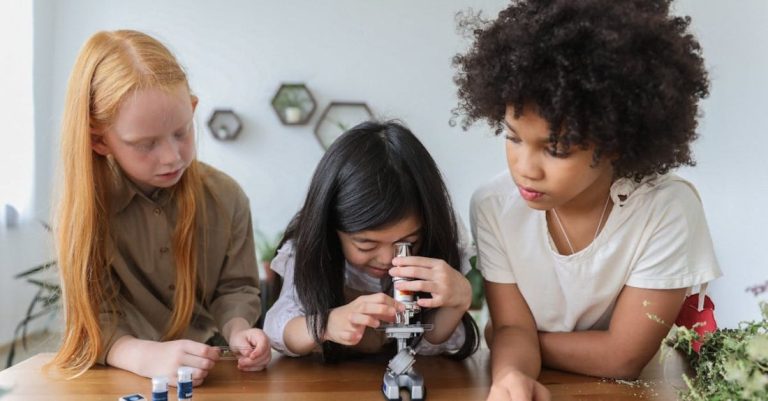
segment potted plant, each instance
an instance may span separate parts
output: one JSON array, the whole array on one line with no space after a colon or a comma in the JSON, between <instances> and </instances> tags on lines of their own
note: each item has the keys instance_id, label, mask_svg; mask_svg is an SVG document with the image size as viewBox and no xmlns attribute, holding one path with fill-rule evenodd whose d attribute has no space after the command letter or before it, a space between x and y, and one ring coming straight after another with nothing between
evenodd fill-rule
<instances>
[{"instance_id":1,"label":"potted plant","mask_svg":"<svg viewBox=\"0 0 768 401\"><path fill-rule=\"evenodd\" d=\"M269 236L259 229L254 229L257 257L264 271L264 276L261 280L261 287L262 309L265 312L275 301L278 297L281 285L281 281L279 277L271 268L271 261L275 256L280 242L282 238L282 231L273 236Z\"/></svg>"},{"instance_id":2,"label":"potted plant","mask_svg":"<svg viewBox=\"0 0 768 401\"><path fill-rule=\"evenodd\" d=\"M270 267L271 260L275 257L279 243L282 238L282 232L279 233L271 237L258 229L254 229L257 257L263 268L265 273L265 279L270 279L274 274Z\"/></svg>"},{"instance_id":3,"label":"potted plant","mask_svg":"<svg viewBox=\"0 0 768 401\"><path fill-rule=\"evenodd\" d=\"M14 276L14 279L24 279L29 283L37 287L37 292L28 306L24 317L17 325L14 332L14 337L10 346L6 362L6 368L13 365L16 352L16 346L19 341L26 350L29 325L36 320L47 317L50 321L57 315L61 309L61 288L58 280L51 277L55 276L56 265L56 261L50 261L43 264L36 266Z\"/></svg>"},{"instance_id":4,"label":"potted plant","mask_svg":"<svg viewBox=\"0 0 768 401\"><path fill-rule=\"evenodd\" d=\"M282 90L275 100L274 104L276 109L282 113L286 123L291 124L299 123L302 119L304 112L305 99L302 92L298 90L293 90L290 88Z\"/></svg>"},{"instance_id":5,"label":"potted plant","mask_svg":"<svg viewBox=\"0 0 768 401\"><path fill-rule=\"evenodd\" d=\"M675 327L673 333L665 341L664 346L678 352L684 356L693 371L692 375L683 374L682 378L686 388L679 399L686 401L724 400L739 401L762 400L768 399L768 302L762 301L760 305L762 320L741 322L736 329L722 328L704 334L703 339L693 328ZM756 296L768 290L768 281L764 285L747 288ZM702 343L697 353L693 344L697 341Z\"/></svg>"},{"instance_id":6,"label":"potted plant","mask_svg":"<svg viewBox=\"0 0 768 401\"><path fill-rule=\"evenodd\" d=\"M35 295L27 308L25 315L17 325L14 331L14 336L9 349L6 361L6 368L12 366L16 352L16 346L20 341L25 350L27 347L28 331L31 323L42 318L48 318L49 322L58 315L61 309L61 287L58 278L56 260L51 260L15 275L13 279L22 279L38 288ZM52 228L45 221L39 221L46 231L52 232Z\"/></svg>"},{"instance_id":7,"label":"potted plant","mask_svg":"<svg viewBox=\"0 0 768 401\"><path fill-rule=\"evenodd\" d=\"M470 259L471 270L465 275L470 283L472 290L472 295L470 309L473 310L479 310L483 308L485 298L484 293L484 284L482 275L476 267L477 256L472 256Z\"/></svg>"}]
</instances>

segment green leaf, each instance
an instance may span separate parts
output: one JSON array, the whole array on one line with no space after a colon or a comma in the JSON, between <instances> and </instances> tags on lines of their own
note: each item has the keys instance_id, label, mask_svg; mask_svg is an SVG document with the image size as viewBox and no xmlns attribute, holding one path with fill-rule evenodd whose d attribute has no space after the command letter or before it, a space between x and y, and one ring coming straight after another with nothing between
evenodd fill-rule
<instances>
[{"instance_id":1,"label":"green leaf","mask_svg":"<svg viewBox=\"0 0 768 401\"><path fill-rule=\"evenodd\" d=\"M14 362L16 344L20 342L26 348L27 333L30 323L40 318L54 316L60 312L61 308L61 288L57 281L53 281L49 278L53 275L52 269L56 269L56 261L50 261L34 267L16 275L15 278L24 279L28 283L37 287L36 293L27 308L24 318L18 323L14 332L14 336L8 354L6 362L6 367L10 367Z\"/></svg>"},{"instance_id":2,"label":"green leaf","mask_svg":"<svg viewBox=\"0 0 768 401\"><path fill-rule=\"evenodd\" d=\"M689 357L689 362L696 373L694 378L683 377L688 388L680 396L682 401L747 401L768 399L768 307L762 302L763 319L758 321L741 322L736 329L719 329L704 336L702 346L698 354L691 349L691 340L700 337L692 330L680 327L665 343Z\"/></svg>"},{"instance_id":3,"label":"green leaf","mask_svg":"<svg viewBox=\"0 0 768 401\"><path fill-rule=\"evenodd\" d=\"M484 280L482 274L476 268L476 262L477 258L476 256L472 256L469 261L472 269L467 273L466 277L470 283L472 290L472 296L470 308L474 310L481 309L485 300L484 293Z\"/></svg>"},{"instance_id":4,"label":"green leaf","mask_svg":"<svg viewBox=\"0 0 768 401\"><path fill-rule=\"evenodd\" d=\"M41 265L36 266L23 272L19 273L14 276L15 279L23 278L51 268L56 265L56 261L52 260Z\"/></svg>"},{"instance_id":5,"label":"green leaf","mask_svg":"<svg viewBox=\"0 0 768 401\"><path fill-rule=\"evenodd\" d=\"M277 233L275 236L271 237L266 234L262 231L258 229L254 229L254 233L257 252L260 262L270 261L275 257L279 244L283 236L282 232Z\"/></svg>"}]
</instances>

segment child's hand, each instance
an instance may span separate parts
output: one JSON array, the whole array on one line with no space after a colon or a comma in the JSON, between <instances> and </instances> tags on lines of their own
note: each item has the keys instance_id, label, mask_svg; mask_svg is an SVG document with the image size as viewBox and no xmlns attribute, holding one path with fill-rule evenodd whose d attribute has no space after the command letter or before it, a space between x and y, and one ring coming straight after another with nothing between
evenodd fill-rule
<instances>
[{"instance_id":1,"label":"child's hand","mask_svg":"<svg viewBox=\"0 0 768 401\"><path fill-rule=\"evenodd\" d=\"M353 301L343 306L331 310L324 338L326 340L349 346L358 344L363 337L366 327L376 328L380 326L380 321L394 322L396 311L404 311L404 306L396 301L391 297L382 293L359 296Z\"/></svg>"},{"instance_id":2,"label":"child's hand","mask_svg":"<svg viewBox=\"0 0 768 401\"><path fill-rule=\"evenodd\" d=\"M271 359L271 348L268 338L262 330L255 328L251 328L232 333L229 342L230 346L235 347L252 347L251 351L243 355L238 358L238 368L243 371L258 371L262 370L267 366Z\"/></svg>"},{"instance_id":3,"label":"child's hand","mask_svg":"<svg viewBox=\"0 0 768 401\"><path fill-rule=\"evenodd\" d=\"M213 347L190 340L177 340L164 342L145 342L147 348L139 351L143 356L142 368L137 373L146 377L164 376L168 377L170 386L177 386L177 369L181 366L187 366L192 368L192 376L193 386L199 386L219 359L218 351Z\"/></svg>"},{"instance_id":4,"label":"child's hand","mask_svg":"<svg viewBox=\"0 0 768 401\"><path fill-rule=\"evenodd\" d=\"M521 372L513 371L505 375L499 380L494 381L492 385L488 396L487 401L550 401L551 396L547 388L540 383Z\"/></svg>"},{"instance_id":5,"label":"child's hand","mask_svg":"<svg viewBox=\"0 0 768 401\"><path fill-rule=\"evenodd\" d=\"M464 311L468 310L471 303L472 290L469 282L460 272L454 269L443 260L431 258L414 256L394 258L393 263L394 267L389 270L389 274L394 277L401 277L414 279L410 281L398 281L394 286L400 290L423 292L429 292L433 298L418 299L418 305L427 308L444 307L455 308Z\"/></svg>"}]
</instances>

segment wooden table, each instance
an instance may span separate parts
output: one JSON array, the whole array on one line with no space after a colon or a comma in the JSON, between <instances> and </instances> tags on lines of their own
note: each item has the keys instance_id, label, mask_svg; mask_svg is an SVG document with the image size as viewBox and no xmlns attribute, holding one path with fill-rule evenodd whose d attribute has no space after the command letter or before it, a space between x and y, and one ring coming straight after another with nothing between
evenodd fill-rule
<instances>
[{"instance_id":1,"label":"wooden table","mask_svg":"<svg viewBox=\"0 0 768 401\"><path fill-rule=\"evenodd\" d=\"M335 365L323 364L317 357L289 358L274 354L272 362L265 372L239 372L234 361L220 361L206 379L203 385L194 389L193 400L202 401L278 400L282 401L305 400L351 401L384 400L380 389L387 360L377 359L347 362ZM102 367L93 368L80 377L72 380L55 379L41 372L41 366L51 358L52 354L40 354L0 373L0 388L11 389L0 401L27 401L48 400L69 401L116 400L119 396L132 393L151 395L151 380L118 369ZM476 354L462 363L439 357L418 357L415 367L424 377L427 390L426 401L453 400L485 400L490 384L488 349L482 349ZM545 370L539 379L550 389L554 400L603 400L608 401L675 400L676 390L664 380L644 381L634 384L619 383L609 380ZM171 388L174 394L169 394L169 400L176 400L175 388Z\"/></svg>"}]
</instances>

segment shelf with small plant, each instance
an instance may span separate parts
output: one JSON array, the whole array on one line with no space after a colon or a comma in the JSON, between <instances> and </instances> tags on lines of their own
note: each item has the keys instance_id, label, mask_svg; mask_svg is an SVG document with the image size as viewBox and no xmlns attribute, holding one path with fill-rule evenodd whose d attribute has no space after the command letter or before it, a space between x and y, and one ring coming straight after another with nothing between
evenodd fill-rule
<instances>
[{"instance_id":1,"label":"shelf with small plant","mask_svg":"<svg viewBox=\"0 0 768 401\"><path fill-rule=\"evenodd\" d=\"M278 89L273 98L271 103L275 112L282 123L286 125L304 125L309 121L316 108L316 103L312 94L304 83L283 83Z\"/></svg>"}]
</instances>

